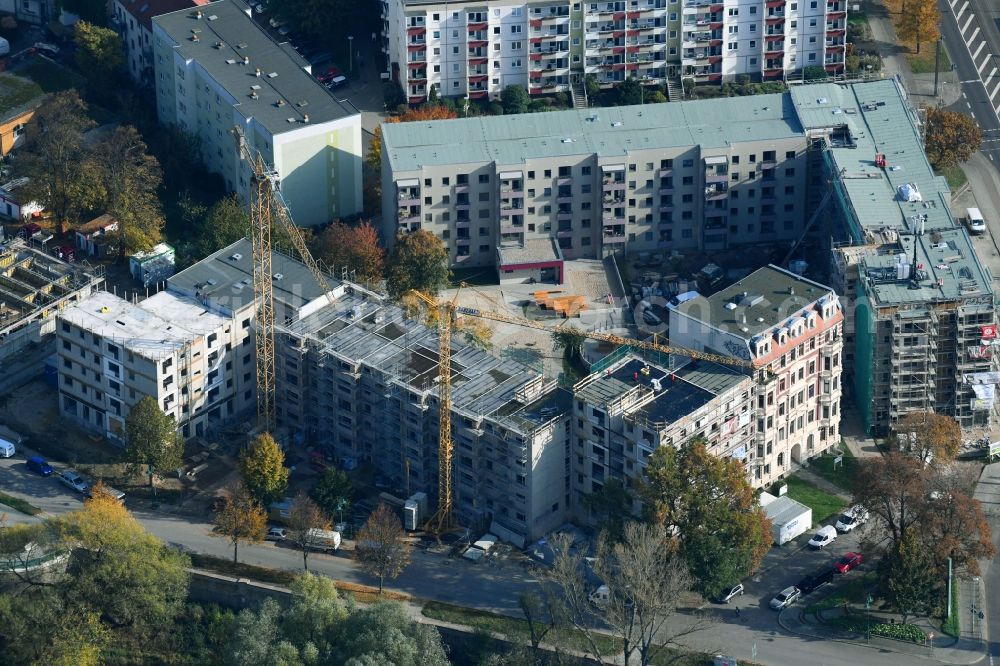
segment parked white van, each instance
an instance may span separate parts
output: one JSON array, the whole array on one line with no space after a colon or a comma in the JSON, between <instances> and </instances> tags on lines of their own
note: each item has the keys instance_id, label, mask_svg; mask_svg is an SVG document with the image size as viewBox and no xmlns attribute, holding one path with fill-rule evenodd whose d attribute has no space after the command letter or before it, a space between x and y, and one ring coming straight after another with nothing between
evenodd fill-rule
<instances>
[{"instance_id":1,"label":"parked white van","mask_svg":"<svg viewBox=\"0 0 1000 666\"><path fill-rule=\"evenodd\" d=\"M6 440L0 439L0 457L7 458L13 457L15 455L16 451L14 443Z\"/></svg>"},{"instance_id":2,"label":"parked white van","mask_svg":"<svg viewBox=\"0 0 1000 666\"><path fill-rule=\"evenodd\" d=\"M970 234L977 235L985 234L986 226L985 220L979 208L973 207L969 207L967 211L968 229Z\"/></svg>"}]
</instances>

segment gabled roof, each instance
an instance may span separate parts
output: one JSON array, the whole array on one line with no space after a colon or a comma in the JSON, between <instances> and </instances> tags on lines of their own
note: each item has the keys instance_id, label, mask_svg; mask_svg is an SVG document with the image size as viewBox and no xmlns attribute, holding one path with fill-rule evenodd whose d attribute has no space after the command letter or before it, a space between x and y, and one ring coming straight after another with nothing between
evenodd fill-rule
<instances>
[{"instance_id":1,"label":"gabled roof","mask_svg":"<svg viewBox=\"0 0 1000 666\"><path fill-rule=\"evenodd\" d=\"M118 0L124 9L145 27L151 29L152 20L154 16L208 4L211 0Z\"/></svg>"},{"instance_id":2,"label":"gabled roof","mask_svg":"<svg viewBox=\"0 0 1000 666\"><path fill-rule=\"evenodd\" d=\"M87 235L99 231L107 229L117 224L117 220L109 214L103 214L76 228L76 232L83 235Z\"/></svg>"}]
</instances>

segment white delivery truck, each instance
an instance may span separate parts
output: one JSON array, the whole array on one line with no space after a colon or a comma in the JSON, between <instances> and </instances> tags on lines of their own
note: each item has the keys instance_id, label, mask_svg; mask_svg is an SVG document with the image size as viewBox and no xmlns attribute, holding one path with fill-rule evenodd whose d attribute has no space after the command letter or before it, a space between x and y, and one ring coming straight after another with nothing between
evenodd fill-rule
<instances>
[{"instance_id":1,"label":"white delivery truck","mask_svg":"<svg viewBox=\"0 0 1000 666\"><path fill-rule=\"evenodd\" d=\"M0 57L8 55L10 52L10 45L8 40L4 38L0 38Z\"/></svg>"},{"instance_id":2,"label":"white delivery truck","mask_svg":"<svg viewBox=\"0 0 1000 666\"><path fill-rule=\"evenodd\" d=\"M341 544L341 537L340 533L335 531L313 528L307 531L307 537L310 548L323 552L332 553L338 550Z\"/></svg>"},{"instance_id":3,"label":"white delivery truck","mask_svg":"<svg viewBox=\"0 0 1000 666\"><path fill-rule=\"evenodd\" d=\"M981 235L985 233L986 229L986 225L985 220L980 210L975 207L967 208L967 223L970 234L977 235Z\"/></svg>"}]
</instances>

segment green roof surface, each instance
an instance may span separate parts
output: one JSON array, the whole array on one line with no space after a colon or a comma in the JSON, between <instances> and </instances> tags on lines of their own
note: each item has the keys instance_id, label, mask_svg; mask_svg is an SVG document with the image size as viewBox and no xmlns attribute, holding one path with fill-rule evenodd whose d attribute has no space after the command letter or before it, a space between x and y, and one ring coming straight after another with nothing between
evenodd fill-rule
<instances>
[{"instance_id":1,"label":"green roof surface","mask_svg":"<svg viewBox=\"0 0 1000 666\"><path fill-rule=\"evenodd\" d=\"M428 166L495 162L500 165L518 165L530 159L595 154L601 157L624 156L631 151L700 145L706 148L724 148L733 143L755 140L762 141L802 136L802 130L789 97L784 94L770 94L750 97L560 111L435 121L427 121L382 125L382 133L385 150L393 170L397 172L415 171Z\"/></svg>"}]
</instances>

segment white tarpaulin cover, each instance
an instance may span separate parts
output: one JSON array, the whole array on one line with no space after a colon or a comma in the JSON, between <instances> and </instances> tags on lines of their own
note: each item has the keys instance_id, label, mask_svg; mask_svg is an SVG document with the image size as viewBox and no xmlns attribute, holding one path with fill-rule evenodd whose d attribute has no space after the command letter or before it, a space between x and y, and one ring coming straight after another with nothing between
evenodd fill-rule
<instances>
[{"instance_id":1,"label":"white tarpaulin cover","mask_svg":"<svg viewBox=\"0 0 1000 666\"><path fill-rule=\"evenodd\" d=\"M995 401L995 386L991 384L977 384L972 386L977 399L987 401L990 405Z\"/></svg>"},{"instance_id":2,"label":"white tarpaulin cover","mask_svg":"<svg viewBox=\"0 0 1000 666\"><path fill-rule=\"evenodd\" d=\"M899 187L898 190L901 200L909 202L918 202L922 201L922 197L915 183L905 183Z\"/></svg>"}]
</instances>

